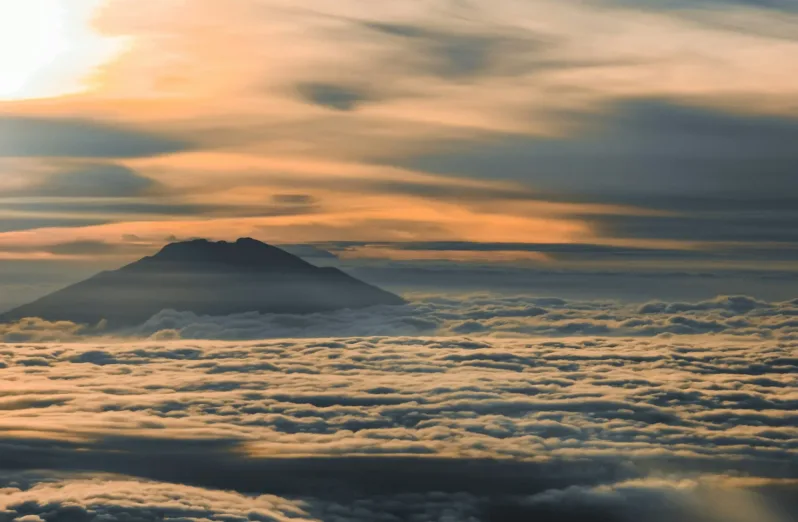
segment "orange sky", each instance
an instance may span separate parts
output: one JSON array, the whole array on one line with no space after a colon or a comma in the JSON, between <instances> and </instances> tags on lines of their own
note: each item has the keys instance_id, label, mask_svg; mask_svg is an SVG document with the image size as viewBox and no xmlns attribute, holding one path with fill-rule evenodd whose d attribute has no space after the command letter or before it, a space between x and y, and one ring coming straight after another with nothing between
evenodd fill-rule
<instances>
[{"instance_id":1,"label":"orange sky","mask_svg":"<svg viewBox=\"0 0 798 522\"><path fill-rule=\"evenodd\" d=\"M791 12L750 8L732 1L715 8L637 8L620 1L563 2L552 0L442 1L390 3L360 0L291 2L280 0L28 0L0 8L1 36L0 67L5 73L0 86L0 139L12 140L0 153L0 248L5 258L52 257L36 247L78 241L162 243L169 237L208 236L219 239L247 235L278 242L358 241L470 241L616 244L691 249L702 246L692 237L626 237L606 232L590 216L673 216L673 210L597 198L551 196L535 180L538 165L528 164L528 179L506 179L497 171L477 177L415 169L405 159L446 150L455 143L488 144L511 137L566 141L585 132L584 114L600 119L619 100L666 99L746 117L797 115L798 77L790 67L798 53L797 16ZM43 122L47 137L31 121Z\"/></svg>"}]
</instances>

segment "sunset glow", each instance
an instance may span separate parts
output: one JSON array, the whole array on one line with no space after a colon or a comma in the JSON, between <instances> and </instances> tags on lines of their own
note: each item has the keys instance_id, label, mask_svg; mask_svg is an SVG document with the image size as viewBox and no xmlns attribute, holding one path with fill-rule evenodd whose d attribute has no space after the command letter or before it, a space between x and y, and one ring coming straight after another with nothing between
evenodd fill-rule
<instances>
[{"instance_id":1,"label":"sunset glow","mask_svg":"<svg viewBox=\"0 0 798 522\"><path fill-rule=\"evenodd\" d=\"M0 0L0 522L798 522L798 0Z\"/></svg>"},{"instance_id":2,"label":"sunset glow","mask_svg":"<svg viewBox=\"0 0 798 522\"><path fill-rule=\"evenodd\" d=\"M22 0L0 2L0 100L8 100L50 96L78 91L84 87L83 82L102 61L109 58L119 48L96 34L91 26L91 20L101 0Z\"/></svg>"}]
</instances>

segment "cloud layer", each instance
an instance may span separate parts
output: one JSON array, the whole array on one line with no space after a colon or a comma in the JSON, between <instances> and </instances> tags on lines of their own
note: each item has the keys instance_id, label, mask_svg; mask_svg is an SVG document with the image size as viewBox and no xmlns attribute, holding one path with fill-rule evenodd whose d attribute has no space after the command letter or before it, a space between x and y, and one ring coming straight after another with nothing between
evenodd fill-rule
<instances>
[{"instance_id":1,"label":"cloud layer","mask_svg":"<svg viewBox=\"0 0 798 522\"><path fill-rule=\"evenodd\" d=\"M464 297L415 297L405 306L384 306L301 315L245 313L222 316L202 316L186 311L163 310L139 326L108 332L102 324L86 327L67 322L54 323L34 318L0 326L0 339L7 342L28 341L72 341L107 335L120 335L131 338L232 340L244 340L341 336L466 335L482 337L542 337L553 336L662 337L708 335L745 337L785 341L798 340L798 300L768 302L745 296L720 296L711 300L692 302L666 302L654 301L642 304L626 304L610 301L585 301L517 296L472 295Z\"/></svg>"},{"instance_id":2,"label":"cloud layer","mask_svg":"<svg viewBox=\"0 0 798 522\"><path fill-rule=\"evenodd\" d=\"M465 298L447 297L420 298L403 307L380 307L301 316L296 315L247 313L223 317L200 317L190 312L163 311L136 329L126 332L138 336L180 337L194 339L256 339L265 338L373 335L464 335L516 337L521 336L563 336L586 335L650 337L666 335L691 335L714 334L790 340L798 339L798 304L795 300L775 303L765 302L745 296L725 296L702 302L652 302L641 305L596 301L571 301L555 298L470 296Z\"/></svg>"},{"instance_id":3,"label":"cloud layer","mask_svg":"<svg viewBox=\"0 0 798 522\"><path fill-rule=\"evenodd\" d=\"M89 344L11 344L0 347L4 378L0 386L0 500L0 516L25 522L135 518L141 520L339 520L612 521L647 520L703 522L788 522L797 512L798 448L795 341L578 339L504 340L422 337L349 337L298 341L284 340L237 343L171 341L109 342Z\"/></svg>"},{"instance_id":4,"label":"cloud layer","mask_svg":"<svg viewBox=\"0 0 798 522\"><path fill-rule=\"evenodd\" d=\"M126 42L125 52L87 74L84 93L58 98L3 102L0 130L0 195L4 195L0 249L22 258L48 255L45 246L77 239L115 243L130 233L159 244L165 236L254 236L275 242L340 241L565 244L685 253L684 263L706 268L731 249L795 249L795 95L798 85L789 68L798 50L797 15L787 0L624 1L604 0L565 3L554 0L428 1L398 6L353 0L297 6L283 0L237 0L233 8L221 0L69 2L68 33ZM777 259L740 255L741 260L762 269L780 270ZM482 258L507 259L508 253L484 252ZM281 199L285 194L305 196L305 203ZM13 249L20 244L39 246L36 252ZM650 261L668 267L668 258Z\"/></svg>"}]
</instances>

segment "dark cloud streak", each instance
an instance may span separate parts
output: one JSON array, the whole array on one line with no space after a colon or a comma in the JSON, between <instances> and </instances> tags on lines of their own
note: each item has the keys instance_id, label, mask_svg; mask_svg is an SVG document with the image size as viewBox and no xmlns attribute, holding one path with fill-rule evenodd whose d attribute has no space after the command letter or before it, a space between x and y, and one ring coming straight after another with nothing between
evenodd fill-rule
<instances>
[{"instance_id":1,"label":"dark cloud streak","mask_svg":"<svg viewBox=\"0 0 798 522\"><path fill-rule=\"evenodd\" d=\"M343 112L354 110L371 99L371 95L359 89L345 86L318 82L309 82L297 85L297 90L301 97L312 104Z\"/></svg>"},{"instance_id":2,"label":"dark cloud streak","mask_svg":"<svg viewBox=\"0 0 798 522\"><path fill-rule=\"evenodd\" d=\"M798 223L798 180L793 168L798 162L798 119L735 114L660 100L620 101L603 112L583 115L581 130L561 138L510 136L481 143L467 142L445 148L442 152L388 161L402 166L440 174L486 179L501 178L524 184L542 200L581 203L614 204L673 213L673 216L598 215L578 217L596 223L608 236L659 239L796 242L792 231Z\"/></svg>"},{"instance_id":3,"label":"dark cloud streak","mask_svg":"<svg viewBox=\"0 0 798 522\"><path fill-rule=\"evenodd\" d=\"M0 157L52 158L56 157L73 158L127 158L148 157L191 150L194 146L189 142L145 131L138 130L111 123L82 119L50 118L42 118L4 115L0 117Z\"/></svg>"},{"instance_id":4,"label":"dark cloud streak","mask_svg":"<svg viewBox=\"0 0 798 522\"><path fill-rule=\"evenodd\" d=\"M162 188L159 183L125 166L109 163L86 163L88 164L66 165L60 170L47 176L33 185L25 188L4 193L0 193L0 197L22 197L35 198L39 197L58 198L116 198L133 197L156 193Z\"/></svg>"}]
</instances>

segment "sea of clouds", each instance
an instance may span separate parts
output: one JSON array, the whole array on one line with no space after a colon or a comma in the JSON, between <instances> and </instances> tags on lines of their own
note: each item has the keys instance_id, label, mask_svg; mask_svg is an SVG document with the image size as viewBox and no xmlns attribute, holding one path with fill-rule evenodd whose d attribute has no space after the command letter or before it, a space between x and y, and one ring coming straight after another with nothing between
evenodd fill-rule
<instances>
[{"instance_id":1,"label":"sea of clouds","mask_svg":"<svg viewBox=\"0 0 798 522\"><path fill-rule=\"evenodd\" d=\"M200 521L411 521L786 522L798 519L798 341L785 326L797 303L774 304L730 298L695 304L652 303L635 308L635 318L662 333L687 333L666 328L692 328L674 317L724 324L737 335L608 336L506 339L474 336L353 336L247 341L97 339L72 343L13 341L0 346L0 520L21 522ZM570 321L622 323L621 307L524 300L473 302L462 310L439 298L424 318L442 329L464 324L523 325L542 333ZM167 313L152 321L144 334L216 325L222 331L253 334L260 317L242 317L243 326ZM541 319L558 313L563 319Z\"/></svg>"},{"instance_id":2,"label":"sea of clouds","mask_svg":"<svg viewBox=\"0 0 798 522\"><path fill-rule=\"evenodd\" d=\"M753 337L763 339L798 340L798 299L780 302L768 302L745 296L720 296L711 300L695 302L653 302L634 304L612 301L584 301L522 296L471 295L458 297L436 296L413 296L406 306L383 306L305 315L246 313L219 317L199 316L190 312L164 310L143 324L123 331L109 332L101 325L86 327L67 322L49 322L34 318L7 325L0 325L0 341L10 342L37 341L72 341L111 334L128 338L244 340L292 338L312 338L338 336L441 336L540 337L579 336L646 337L692 335L724 335Z\"/></svg>"}]
</instances>

